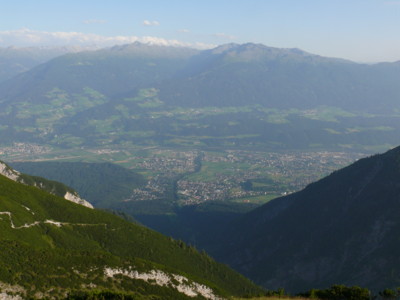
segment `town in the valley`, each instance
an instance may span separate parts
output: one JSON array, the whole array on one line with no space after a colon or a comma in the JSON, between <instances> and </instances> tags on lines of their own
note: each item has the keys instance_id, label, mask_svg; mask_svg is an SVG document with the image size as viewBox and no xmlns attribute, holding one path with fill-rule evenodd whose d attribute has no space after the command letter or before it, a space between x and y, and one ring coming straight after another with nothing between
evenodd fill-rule
<instances>
[{"instance_id":1,"label":"town in the valley","mask_svg":"<svg viewBox=\"0 0 400 300\"><path fill-rule=\"evenodd\" d=\"M47 161L51 160L70 161L86 161L111 162L116 163L140 173L147 178L147 185L134 189L131 196L123 201L141 201L171 198L183 205L196 204L211 200L218 201L227 201L263 203L273 198L300 190L310 183L366 155L362 153L340 151L274 152L269 152L242 150L211 151L194 149L187 150L183 149L178 150L153 147L134 149L123 149L105 148L70 150L55 150L48 146L25 143L17 143L8 146L0 147L1 160L8 161Z\"/></svg>"}]
</instances>

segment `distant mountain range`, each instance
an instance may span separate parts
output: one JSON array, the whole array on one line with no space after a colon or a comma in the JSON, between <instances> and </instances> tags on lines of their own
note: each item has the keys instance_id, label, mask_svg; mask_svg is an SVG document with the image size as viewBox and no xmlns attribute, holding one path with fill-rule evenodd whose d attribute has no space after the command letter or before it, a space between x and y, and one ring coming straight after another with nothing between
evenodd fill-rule
<instances>
[{"instance_id":1,"label":"distant mountain range","mask_svg":"<svg viewBox=\"0 0 400 300\"><path fill-rule=\"evenodd\" d=\"M19 299L36 298L64 298L68 296L87 294L87 298L101 292L111 297L113 293L141 299L188 299L195 297L214 299L236 295L257 294L263 291L240 275L182 242L171 239L136 224L128 222L112 214L78 205L34 187L19 183L0 175L0 226L1 230L0 243L0 270L1 298L14 296Z\"/></svg>"},{"instance_id":2,"label":"distant mountain range","mask_svg":"<svg viewBox=\"0 0 400 300\"><path fill-rule=\"evenodd\" d=\"M185 48L154 46L135 43L100 50L66 54L39 65L0 84L0 137L4 143L18 141L44 143L59 147L71 148L84 146L119 145L129 142L142 145L201 146L207 147L248 146L288 149L360 149L367 150L398 144L400 106L398 102L400 95L400 63L385 63L370 65L312 55L298 49L277 49L258 44L230 44L203 51Z\"/></svg>"},{"instance_id":3,"label":"distant mountain range","mask_svg":"<svg viewBox=\"0 0 400 300\"><path fill-rule=\"evenodd\" d=\"M85 88L91 88L113 99L126 95L136 96L138 89L154 87L160 91L160 98L168 105L191 107L218 106L238 106L256 104L274 108L313 108L320 105L337 106L345 109L369 112L384 111L399 108L396 99L400 93L397 84L400 73L400 63L360 64L344 60L321 57L296 49L282 49L269 47L259 44L228 44L209 50L200 51L187 48L144 45L138 42L130 45L117 46L100 50L74 53L61 56L29 71L2 86L0 91L3 101L30 101L38 103L50 101L45 95L55 87L70 93L80 93ZM69 49L53 49L54 56ZM45 56L46 51L35 50ZM48 54L42 61L50 60ZM380 99L380 107L376 105Z\"/></svg>"},{"instance_id":4,"label":"distant mountain range","mask_svg":"<svg viewBox=\"0 0 400 300\"><path fill-rule=\"evenodd\" d=\"M85 88L89 88L113 99L126 92L153 86L156 82L164 80L171 76L185 65L187 60L198 51L192 49L171 47L153 46L137 43L131 45L119 46L93 51L86 51L75 53L67 53L34 68L1 85L1 99L6 101L31 102L37 104L51 101L47 94L55 88L62 90L69 94L82 92Z\"/></svg>"},{"instance_id":5,"label":"distant mountain range","mask_svg":"<svg viewBox=\"0 0 400 300\"><path fill-rule=\"evenodd\" d=\"M328 58L310 54L298 49L281 49L268 47L260 44L228 44L209 50L204 51L192 58L188 65L180 73L180 80L174 78L160 88L161 98L170 104L193 107L214 106L229 106L260 105L271 108L284 108L310 109L321 105L339 107L345 110L366 112L389 111L394 108L398 108L399 89L397 84L400 74L400 63L368 65L359 64L344 60ZM384 101L377 107L378 100Z\"/></svg>"},{"instance_id":6,"label":"distant mountain range","mask_svg":"<svg viewBox=\"0 0 400 300\"><path fill-rule=\"evenodd\" d=\"M215 244L219 250L214 251L215 256L262 285L271 289L283 287L288 290L297 292L312 288L326 288L333 284L340 284L364 286L376 290L399 286L400 275L399 244L400 226L398 215L400 208L399 196L400 192L400 146L383 154L362 159L347 167L335 172L323 179L308 186L303 190L285 197L275 199L236 220L217 238Z\"/></svg>"},{"instance_id":7,"label":"distant mountain range","mask_svg":"<svg viewBox=\"0 0 400 300\"><path fill-rule=\"evenodd\" d=\"M54 58L62 55L68 53L80 52L85 50L85 48L79 47L58 47L54 48L46 47L39 48L35 47L20 48L12 47L8 47L6 48L0 48L0 82L4 81L13 77L19 74L27 71L38 65L46 62Z\"/></svg>"}]
</instances>

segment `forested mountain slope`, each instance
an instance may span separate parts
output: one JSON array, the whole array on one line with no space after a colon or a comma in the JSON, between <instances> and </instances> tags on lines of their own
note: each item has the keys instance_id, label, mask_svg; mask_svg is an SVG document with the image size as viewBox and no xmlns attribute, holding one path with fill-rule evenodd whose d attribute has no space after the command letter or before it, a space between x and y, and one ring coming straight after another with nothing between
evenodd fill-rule
<instances>
[{"instance_id":1,"label":"forested mountain slope","mask_svg":"<svg viewBox=\"0 0 400 300\"><path fill-rule=\"evenodd\" d=\"M23 48L9 47L0 47L0 82L10 79L15 76L21 73L25 72L38 65L46 62L58 56L60 56L70 52L77 52L84 49L77 47L57 47L53 48L27 47Z\"/></svg>"},{"instance_id":2,"label":"forested mountain slope","mask_svg":"<svg viewBox=\"0 0 400 300\"><path fill-rule=\"evenodd\" d=\"M162 299L176 299L199 295L208 298L214 298L218 295L222 296L258 293L260 289L238 274L226 267L217 263L205 254L200 254L193 248L138 225L125 221L114 215L75 204L62 198L47 193L37 188L24 185L0 175L0 229L2 233L0 239L0 280L3 292L16 293L24 297L64 297L69 293L73 293L88 289L109 290L132 293L137 296L151 296Z\"/></svg>"},{"instance_id":3,"label":"forested mountain slope","mask_svg":"<svg viewBox=\"0 0 400 300\"><path fill-rule=\"evenodd\" d=\"M141 186L146 183L145 179L139 174L115 164L107 163L64 162L15 162L10 164L16 169L28 174L32 174L50 179L55 181L62 182L78 191L81 196L97 207L110 208L114 204L122 201L130 197L133 189Z\"/></svg>"},{"instance_id":4,"label":"forested mountain slope","mask_svg":"<svg viewBox=\"0 0 400 300\"><path fill-rule=\"evenodd\" d=\"M323 179L308 186L303 190L285 197L278 198L251 212L231 225L218 240L218 244L222 245L214 255L265 287L272 288L284 287L289 290L296 291L329 286L337 283L362 286L377 290L397 286L400 278L399 242L400 226L398 215L400 208L400 146L383 154L362 159L347 167L335 172Z\"/></svg>"},{"instance_id":5,"label":"forested mountain slope","mask_svg":"<svg viewBox=\"0 0 400 300\"><path fill-rule=\"evenodd\" d=\"M15 170L5 163L0 160L0 175L4 176L10 179L28 186L33 186L52 194L81 205L91 208L94 208L89 202L81 198L79 194L75 190L64 184L60 182L56 181L49 180L45 178L46 174L43 174L43 177L35 176L28 175Z\"/></svg>"}]
</instances>

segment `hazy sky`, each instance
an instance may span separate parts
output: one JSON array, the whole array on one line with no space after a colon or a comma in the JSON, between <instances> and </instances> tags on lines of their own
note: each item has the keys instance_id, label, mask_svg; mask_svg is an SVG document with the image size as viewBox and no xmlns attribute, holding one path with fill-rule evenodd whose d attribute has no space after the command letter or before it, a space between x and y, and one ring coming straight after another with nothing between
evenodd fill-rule
<instances>
[{"instance_id":1,"label":"hazy sky","mask_svg":"<svg viewBox=\"0 0 400 300\"><path fill-rule=\"evenodd\" d=\"M238 43L253 42L281 48L299 48L309 52L325 56L338 57L364 62L391 61L400 60L400 0L139 0L0 0L0 47L14 46L91 45L106 46L137 41L206 48L230 42Z\"/></svg>"}]
</instances>

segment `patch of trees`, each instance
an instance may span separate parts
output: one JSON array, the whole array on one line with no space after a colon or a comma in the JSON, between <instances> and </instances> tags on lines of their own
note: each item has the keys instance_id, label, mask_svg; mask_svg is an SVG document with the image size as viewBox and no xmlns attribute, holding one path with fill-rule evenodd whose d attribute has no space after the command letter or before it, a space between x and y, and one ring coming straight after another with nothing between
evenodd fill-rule
<instances>
[{"instance_id":1,"label":"patch of trees","mask_svg":"<svg viewBox=\"0 0 400 300\"><path fill-rule=\"evenodd\" d=\"M391 289L387 288L381 291L376 294L372 293L369 289L356 286L348 287L344 285L333 285L329 288L325 289L312 289L303 293L298 294L297 296L306 297L312 299L342 300L364 300L381 299L385 300L392 299L399 299L400 295L400 288ZM280 289L276 292L272 292L276 295L281 296L285 294Z\"/></svg>"}]
</instances>

